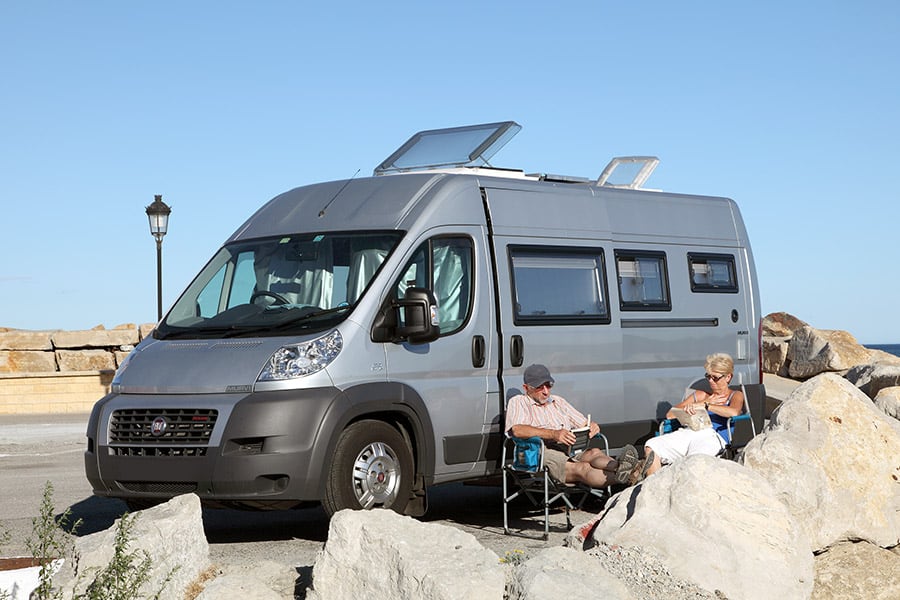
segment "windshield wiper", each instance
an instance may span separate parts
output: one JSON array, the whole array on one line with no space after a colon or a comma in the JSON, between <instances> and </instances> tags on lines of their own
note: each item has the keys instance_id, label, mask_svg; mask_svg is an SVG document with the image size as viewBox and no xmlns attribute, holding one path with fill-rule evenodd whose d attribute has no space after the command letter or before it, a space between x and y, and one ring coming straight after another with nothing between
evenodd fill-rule
<instances>
[{"instance_id":1,"label":"windshield wiper","mask_svg":"<svg viewBox=\"0 0 900 600\"><path fill-rule=\"evenodd\" d=\"M305 321L330 314L352 309L352 305L348 304L343 304L338 306L307 313L298 316L273 325L271 329L278 330L289 327Z\"/></svg>"}]
</instances>

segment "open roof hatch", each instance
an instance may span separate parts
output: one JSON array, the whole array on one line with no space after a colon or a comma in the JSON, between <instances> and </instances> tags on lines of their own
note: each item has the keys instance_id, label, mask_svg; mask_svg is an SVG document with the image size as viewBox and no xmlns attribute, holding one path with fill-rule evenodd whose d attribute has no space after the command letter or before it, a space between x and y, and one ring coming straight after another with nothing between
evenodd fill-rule
<instances>
[{"instance_id":1,"label":"open roof hatch","mask_svg":"<svg viewBox=\"0 0 900 600\"><path fill-rule=\"evenodd\" d=\"M443 167L492 166L487 161L513 137L521 130L521 126L513 121L502 122L422 131L415 134L373 171L375 175L398 172Z\"/></svg>"},{"instance_id":2,"label":"open roof hatch","mask_svg":"<svg viewBox=\"0 0 900 600\"><path fill-rule=\"evenodd\" d=\"M652 156L629 156L625 157L615 157L607 164L597 181L597 186L631 189L640 189L659 163L659 158ZM615 171L617 176L615 179L611 179Z\"/></svg>"}]
</instances>

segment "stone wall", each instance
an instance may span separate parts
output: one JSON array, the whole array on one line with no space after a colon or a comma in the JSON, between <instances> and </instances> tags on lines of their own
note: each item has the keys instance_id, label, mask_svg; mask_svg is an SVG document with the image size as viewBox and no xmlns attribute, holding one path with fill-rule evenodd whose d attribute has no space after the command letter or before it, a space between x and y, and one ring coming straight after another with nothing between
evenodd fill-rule
<instances>
[{"instance_id":1,"label":"stone wall","mask_svg":"<svg viewBox=\"0 0 900 600\"><path fill-rule=\"evenodd\" d=\"M0 414L73 413L89 412L94 403L108 392L115 370L137 343L152 331L154 324L135 325L127 323L108 330L101 325L91 330L79 331L40 331L0 329Z\"/></svg>"}]
</instances>

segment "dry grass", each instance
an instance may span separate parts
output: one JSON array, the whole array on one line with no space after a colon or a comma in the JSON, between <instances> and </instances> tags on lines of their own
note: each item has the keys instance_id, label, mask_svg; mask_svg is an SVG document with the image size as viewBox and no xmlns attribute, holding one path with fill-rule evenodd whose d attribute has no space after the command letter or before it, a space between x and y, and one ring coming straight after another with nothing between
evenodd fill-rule
<instances>
[{"instance_id":1,"label":"dry grass","mask_svg":"<svg viewBox=\"0 0 900 600\"><path fill-rule=\"evenodd\" d=\"M216 566L212 565L198 575L198 577L189 584L185 592L184 600L195 600L204 589L206 584L210 581L214 579L220 574L220 570Z\"/></svg>"}]
</instances>

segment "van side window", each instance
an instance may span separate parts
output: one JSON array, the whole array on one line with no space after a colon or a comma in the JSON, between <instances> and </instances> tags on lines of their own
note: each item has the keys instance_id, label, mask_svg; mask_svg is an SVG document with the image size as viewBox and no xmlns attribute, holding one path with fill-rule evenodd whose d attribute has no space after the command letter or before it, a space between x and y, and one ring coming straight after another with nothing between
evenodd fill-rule
<instances>
[{"instance_id":1,"label":"van side window","mask_svg":"<svg viewBox=\"0 0 900 600\"><path fill-rule=\"evenodd\" d=\"M738 286L736 277L735 260L734 255L726 255L702 253L687 253L689 267L691 288L691 292L734 293L738 293Z\"/></svg>"},{"instance_id":2,"label":"van side window","mask_svg":"<svg viewBox=\"0 0 900 600\"><path fill-rule=\"evenodd\" d=\"M620 300L620 309L625 310L671 310L671 306L665 252L615 250L616 263Z\"/></svg>"},{"instance_id":3,"label":"van side window","mask_svg":"<svg viewBox=\"0 0 900 600\"><path fill-rule=\"evenodd\" d=\"M558 247L508 246L512 270L514 298L514 323L521 325L610 323L610 317L603 253L601 248L574 248Z\"/></svg>"},{"instance_id":4,"label":"van side window","mask_svg":"<svg viewBox=\"0 0 900 600\"><path fill-rule=\"evenodd\" d=\"M430 289L434 292L438 305L438 316L441 335L447 335L459 330L467 320L472 302L473 278L473 242L467 237L439 237L426 241L416 250L395 287L395 296L398 300L403 297L407 287L422 287Z\"/></svg>"}]
</instances>

